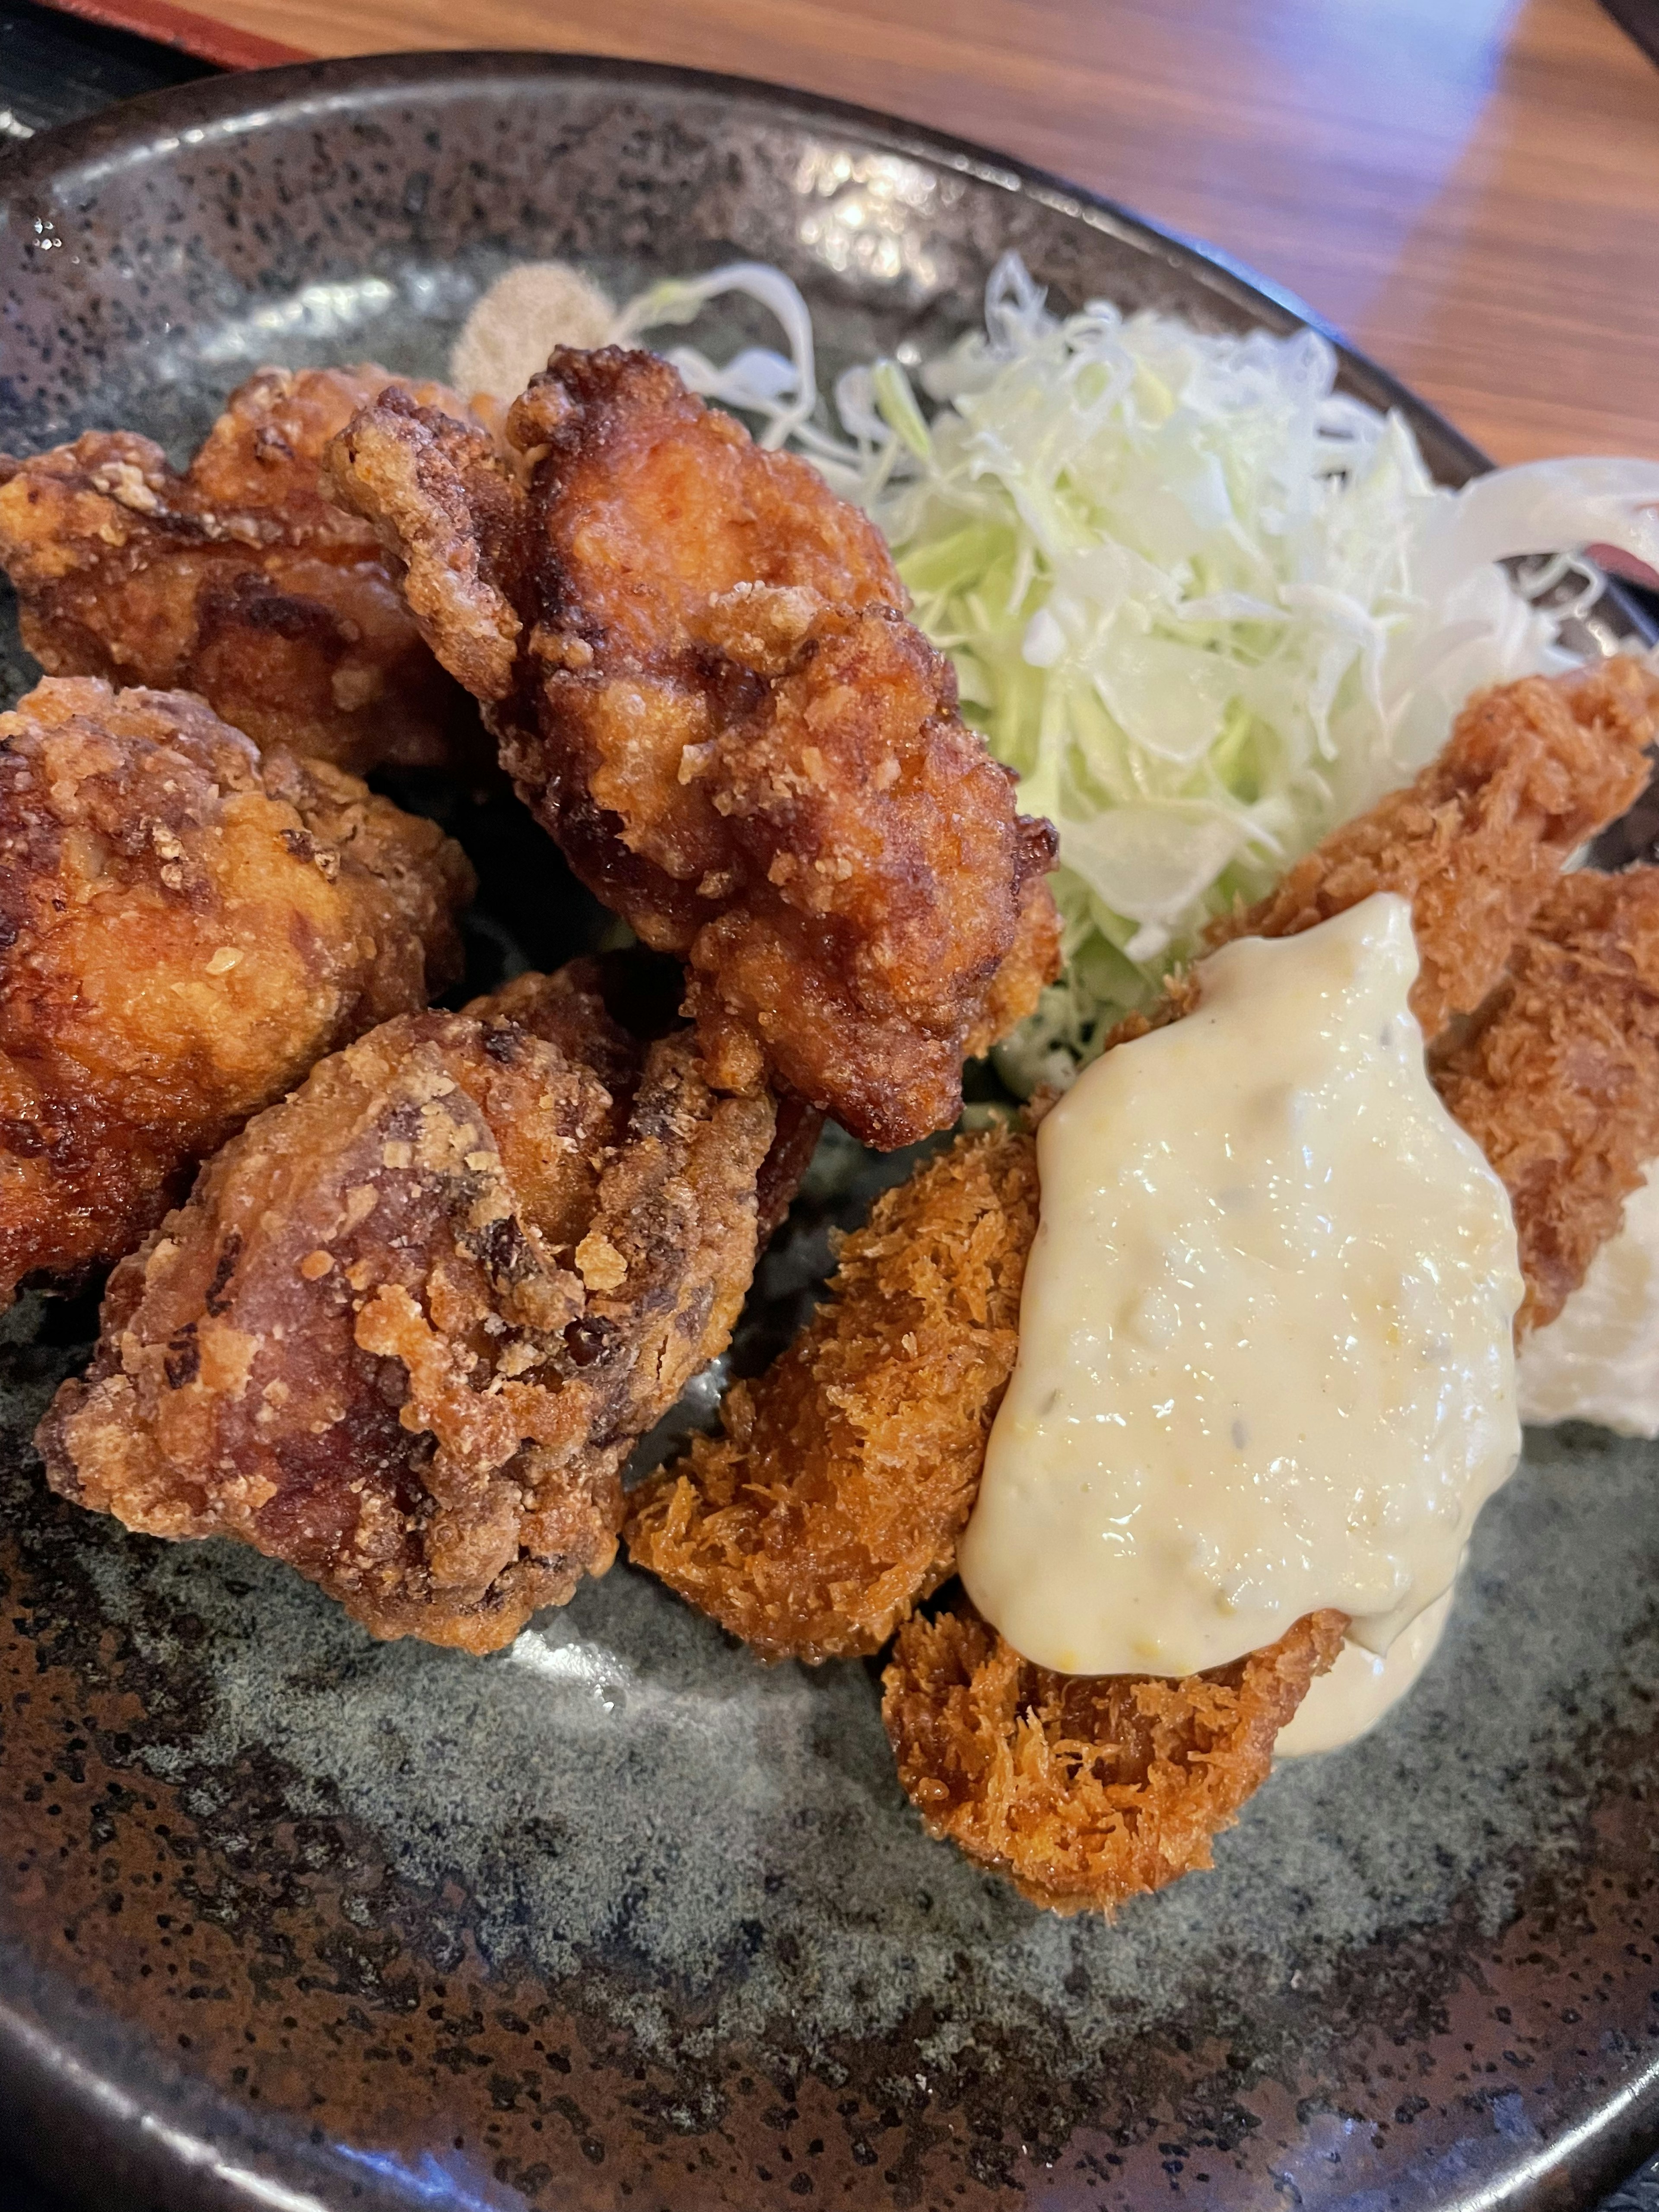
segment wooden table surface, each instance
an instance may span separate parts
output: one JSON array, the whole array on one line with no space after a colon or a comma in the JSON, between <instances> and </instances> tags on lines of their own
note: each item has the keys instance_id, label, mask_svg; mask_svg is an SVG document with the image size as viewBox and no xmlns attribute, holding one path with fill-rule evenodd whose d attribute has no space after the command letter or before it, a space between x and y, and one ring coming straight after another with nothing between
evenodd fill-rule
<instances>
[{"instance_id":1,"label":"wooden table surface","mask_svg":"<svg viewBox=\"0 0 1659 2212\"><path fill-rule=\"evenodd\" d=\"M1659 455L1659 70L1592 0L199 0L191 3L222 23L318 54L489 45L586 50L690 64L791 83L904 114L1022 155L1227 250L1296 291L1504 461L1572 451Z\"/></svg>"}]
</instances>

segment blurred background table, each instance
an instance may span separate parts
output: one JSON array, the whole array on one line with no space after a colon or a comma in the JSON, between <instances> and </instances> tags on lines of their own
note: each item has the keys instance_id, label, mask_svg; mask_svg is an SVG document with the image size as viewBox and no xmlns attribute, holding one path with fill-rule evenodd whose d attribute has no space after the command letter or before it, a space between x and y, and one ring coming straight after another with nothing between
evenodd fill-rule
<instances>
[{"instance_id":1,"label":"blurred background table","mask_svg":"<svg viewBox=\"0 0 1659 2212\"><path fill-rule=\"evenodd\" d=\"M1659 454L1659 70L1595 0L471 0L460 10L449 0L193 0L198 11L238 38L237 58L471 46L533 46L629 55L769 78L891 111L1022 155L1224 249L1293 291L1429 398L1501 461L1571 451ZM71 0L140 27L177 13L154 0ZM1637 28L1659 0L1614 0Z\"/></svg>"}]
</instances>

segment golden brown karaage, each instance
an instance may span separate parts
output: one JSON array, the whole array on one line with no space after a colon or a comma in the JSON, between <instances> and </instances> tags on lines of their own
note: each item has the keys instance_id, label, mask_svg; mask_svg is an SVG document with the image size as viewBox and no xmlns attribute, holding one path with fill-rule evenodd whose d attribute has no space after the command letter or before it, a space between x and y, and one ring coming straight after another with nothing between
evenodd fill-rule
<instances>
[{"instance_id":1,"label":"golden brown karaage","mask_svg":"<svg viewBox=\"0 0 1659 2212\"><path fill-rule=\"evenodd\" d=\"M961 1065L1030 1008L1059 966L1058 925L1044 877L1054 853L1050 827L1016 816L1012 781L959 718L951 666L903 617L906 596L878 532L801 459L758 449L738 424L689 394L671 367L648 355L561 350L507 413L504 444L394 390L361 414L330 449L336 495L375 523L424 634L444 664L479 697L516 784L586 883L649 944L690 963L690 1009L722 1081L749 1085L762 1070L877 1146L896 1146L951 1123L961 1107Z\"/></svg>"},{"instance_id":2,"label":"golden brown karaage","mask_svg":"<svg viewBox=\"0 0 1659 2212\"><path fill-rule=\"evenodd\" d=\"M473 888L468 863L433 824L405 815L336 768L258 751L191 696L134 690L118 695L97 680L46 680L0 721L0 1302L37 1270L70 1275L130 1251L177 1200L195 1164L350 1037L396 1013L420 1007L460 970L454 915Z\"/></svg>"},{"instance_id":3,"label":"golden brown karaage","mask_svg":"<svg viewBox=\"0 0 1659 2212\"><path fill-rule=\"evenodd\" d=\"M723 1096L711 1088L694 1032L682 1028L647 1045L628 1036L606 1010L592 963L550 977L525 976L459 1013L402 1016L319 1065L297 1094L257 1118L204 1170L189 1203L112 1277L91 1371L63 1389L40 1433L50 1480L64 1495L165 1537L231 1534L316 1580L379 1637L409 1635L482 1653L509 1643L528 1616L611 1564L621 1510L620 1468L629 1447L727 1340L755 1265L759 1179L775 1133L769 1095Z\"/></svg>"},{"instance_id":4,"label":"golden brown karaage","mask_svg":"<svg viewBox=\"0 0 1659 2212\"><path fill-rule=\"evenodd\" d=\"M33 459L0 459L0 558L19 594L23 640L50 673L193 691L258 743L355 769L482 762L486 750L472 703L432 657L392 582L373 530L324 495L319 472L326 442L386 386L464 413L462 404L439 385L412 385L374 367L262 371L238 390L185 471L176 474L154 441L127 431L94 431Z\"/></svg>"}]
</instances>

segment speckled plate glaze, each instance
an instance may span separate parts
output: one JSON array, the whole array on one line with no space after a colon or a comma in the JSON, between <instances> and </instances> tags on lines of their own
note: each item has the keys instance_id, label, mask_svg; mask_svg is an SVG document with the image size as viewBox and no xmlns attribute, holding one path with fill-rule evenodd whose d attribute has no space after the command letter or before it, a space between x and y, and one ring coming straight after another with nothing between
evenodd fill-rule
<instances>
[{"instance_id":1,"label":"speckled plate glaze","mask_svg":"<svg viewBox=\"0 0 1659 2212\"><path fill-rule=\"evenodd\" d=\"M1218 1868L1103 1924L1041 1916L921 1832L894 1781L872 1667L768 1669L625 1566L490 1661L369 1640L297 1577L224 1545L167 1547L49 1498L27 1439L54 1384L83 1357L93 1311L34 1298L0 1323L3 1747L0 1753L0 2117L93 2199L114 2206L582 2208L961 2207L1486 2208L1582 2204L1659 2130L1659 1907L1650 1800L1659 1759L1655 1451L1582 1429L1534 1437L1522 1473L1481 1520L1452 1630L1417 1693L1365 1742L1276 1774L1218 1850ZM1064 301L1101 293L1221 325L1295 326L1304 311L1224 263L1018 165L902 125L771 89L663 70L542 57L445 56L300 67L160 94L10 156L0 181L0 447L27 450L99 422L144 428L182 453L253 366L362 357L441 374L452 333L479 289L517 258L575 256L616 289L741 253L779 260L803 283L829 342L827 364L965 327L994 257L1013 246ZM528 828L497 816L462 821L489 872L479 973L514 945L544 963L577 948L594 923ZM750 1359L787 1328L857 1198L828 1163L769 1261L748 1323ZM1374 367L1345 354L1350 388L1409 412L1438 471L1460 481L1481 457Z\"/></svg>"}]
</instances>

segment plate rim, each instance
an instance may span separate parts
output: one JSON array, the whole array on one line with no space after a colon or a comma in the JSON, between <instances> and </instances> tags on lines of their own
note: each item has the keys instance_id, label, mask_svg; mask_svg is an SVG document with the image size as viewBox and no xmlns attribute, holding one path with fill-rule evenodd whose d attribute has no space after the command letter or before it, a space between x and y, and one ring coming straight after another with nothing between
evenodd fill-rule
<instances>
[{"instance_id":1,"label":"plate rim","mask_svg":"<svg viewBox=\"0 0 1659 2212\"><path fill-rule=\"evenodd\" d=\"M904 154L931 159L977 180L1022 193L1201 276L1207 288L1238 306L1269 308L1282 326L1310 329L1332 346L1348 376L1376 405L1399 410L1452 450L1471 475L1492 470L1492 458L1401 379L1355 344L1298 295L1227 250L1140 213L1113 198L1020 157L894 113L769 79L571 49L435 49L320 58L212 76L134 96L82 119L54 126L9 153L0 173L0 218L16 203L73 172L120 155L141 155L153 138L156 153L170 152L187 130L220 132L313 105L335 108L350 97L395 98L401 91L495 76L568 78L592 76L797 112L823 119Z\"/></svg>"},{"instance_id":2,"label":"plate rim","mask_svg":"<svg viewBox=\"0 0 1659 2212\"><path fill-rule=\"evenodd\" d=\"M0 172L0 229L18 204L97 163L170 151L190 129L215 136L309 106L336 109L356 97L386 98L445 82L493 77L610 78L620 84L652 85L822 118L902 155L927 159L1079 220L1196 277L1209 290L1278 325L1278 335L1309 329L1331 346L1348 387L1383 412L1400 411L1419 437L1453 459L1457 474L1435 479L1457 486L1499 465L1489 453L1405 380L1361 348L1293 289L1225 248L1139 212L1124 203L1024 158L893 112L770 79L574 49L442 48L311 59L247 70L228 70L116 102L87 118L52 127L9 153ZM1613 576L1603 586L1623 632L1655 643L1659 625Z\"/></svg>"},{"instance_id":3,"label":"plate rim","mask_svg":"<svg viewBox=\"0 0 1659 2212\"><path fill-rule=\"evenodd\" d=\"M0 229L33 201L112 166L171 155L191 132L205 143L311 110L337 112L356 103L490 81L585 79L690 94L827 124L882 148L1035 199L1194 277L1209 291L1283 332L1307 328L1331 345L1350 386L1378 407L1397 410L1473 477L1494 467L1492 458L1402 380L1354 344L1297 294L1226 250L1139 213L1109 195L976 141L882 110L759 77L614 56L533 49L422 50L301 61L204 78L148 93L47 131L9 154L0 169ZM33 2093L36 2124L70 2111L117 2172L123 2151L133 2161L120 2179L184 2183L203 2204L244 2205L243 2176L214 2161L160 2155L146 2172L130 2115L113 2115L72 2051L20 2048L15 2023L0 2005L0 2073L15 2094ZM1617 2157L1622 2136L1650 2136L1659 2119L1650 2079L1637 2095L1598 2115L1589 2150ZM1608 593L1644 635L1651 629L1612 581Z\"/></svg>"}]
</instances>

